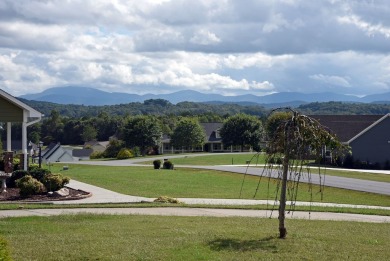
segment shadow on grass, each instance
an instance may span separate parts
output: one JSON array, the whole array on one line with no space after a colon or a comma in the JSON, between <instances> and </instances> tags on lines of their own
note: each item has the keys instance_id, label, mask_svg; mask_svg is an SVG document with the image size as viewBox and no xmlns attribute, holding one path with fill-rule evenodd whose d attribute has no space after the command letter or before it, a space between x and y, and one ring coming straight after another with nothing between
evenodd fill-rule
<instances>
[{"instance_id":1,"label":"shadow on grass","mask_svg":"<svg viewBox=\"0 0 390 261\"><path fill-rule=\"evenodd\" d=\"M208 243L211 249L215 251L225 251L223 250L232 251L246 251L261 250L270 251L274 252L277 251L277 245L273 242L276 237L268 237L263 239L253 240L245 240L233 239L221 238L211 241Z\"/></svg>"}]
</instances>

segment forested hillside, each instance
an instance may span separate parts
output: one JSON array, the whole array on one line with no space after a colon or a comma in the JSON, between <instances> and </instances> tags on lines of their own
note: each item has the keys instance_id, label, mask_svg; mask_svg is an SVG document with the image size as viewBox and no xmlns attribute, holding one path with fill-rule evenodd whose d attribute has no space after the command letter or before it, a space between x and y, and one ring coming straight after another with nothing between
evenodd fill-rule
<instances>
[{"instance_id":1,"label":"forested hillside","mask_svg":"<svg viewBox=\"0 0 390 261\"><path fill-rule=\"evenodd\" d=\"M264 117L268 112L268 110L261 106L243 106L235 104L212 104L189 102L181 102L175 105L163 99L155 99L147 100L142 103L137 102L133 103L115 105L95 106L73 105L65 105L45 102L20 99L25 103L37 110L45 115L49 115L54 110L58 111L61 116L74 118L89 117L94 117L103 112L107 113L109 115L124 116L131 115L156 115L154 116L165 115L194 116L209 114L220 116L225 116L234 115L238 113L242 113Z\"/></svg>"}]
</instances>

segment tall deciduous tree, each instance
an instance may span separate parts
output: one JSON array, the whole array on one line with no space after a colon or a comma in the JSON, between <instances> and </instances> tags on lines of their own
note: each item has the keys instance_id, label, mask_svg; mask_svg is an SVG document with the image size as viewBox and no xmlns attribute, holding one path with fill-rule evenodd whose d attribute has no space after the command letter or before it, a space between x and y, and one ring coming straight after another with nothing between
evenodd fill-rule
<instances>
[{"instance_id":1,"label":"tall deciduous tree","mask_svg":"<svg viewBox=\"0 0 390 261\"><path fill-rule=\"evenodd\" d=\"M83 130L82 135L81 135L84 142L86 142L91 141L96 139L97 135L97 131L92 125L88 124L84 126Z\"/></svg>"},{"instance_id":2,"label":"tall deciduous tree","mask_svg":"<svg viewBox=\"0 0 390 261\"><path fill-rule=\"evenodd\" d=\"M171 135L171 143L174 147L179 148L186 146L191 146L192 148L203 145L205 141L205 133L203 128L202 128L197 120L188 118L181 119Z\"/></svg>"},{"instance_id":3,"label":"tall deciduous tree","mask_svg":"<svg viewBox=\"0 0 390 261\"><path fill-rule=\"evenodd\" d=\"M310 175L310 170L302 167L308 163L309 157L321 158L322 150L324 146L337 153L332 154L335 156L339 153L344 152L347 148L332 134L330 130L323 126L316 120L294 111L290 115L289 119L282 121L276 130L274 135L269 142L267 146L268 157L266 166L272 171L272 162L277 158L282 158L282 163L281 170L278 177L278 184L280 188L279 205L279 238L285 238L287 234L287 230L285 224L285 216L287 196L287 189L292 203L291 208L295 206L299 183L302 175Z\"/></svg>"},{"instance_id":4,"label":"tall deciduous tree","mask_svg":"<svg viewBox=\"0 0 390 261\"><path fill-rule=\"evenodd\" d=\"M128 147L139 147L144 156L147 148L157 146L159 145L161 139L162 133L159 123L155 117L149 116L136 116L129 119L125 124L123 130L123 139Z\"/></svg>"},{"instance_id":5,"label":"tall deciduous tree","mask_svg":"<svg viewBox=\"0 0 390 261\"><path fill-rule=\"evenodd\" d=\"M245 146L251 146L254 150L259 151L260 149L260 143L263 137L263 132L264 132L262 123L257 117L244 114L238 114L228 118L224 123L219 133L222 138L223 144L227 146L236 145L241 146L241 150Z\"/></svg>"}]
</instances>

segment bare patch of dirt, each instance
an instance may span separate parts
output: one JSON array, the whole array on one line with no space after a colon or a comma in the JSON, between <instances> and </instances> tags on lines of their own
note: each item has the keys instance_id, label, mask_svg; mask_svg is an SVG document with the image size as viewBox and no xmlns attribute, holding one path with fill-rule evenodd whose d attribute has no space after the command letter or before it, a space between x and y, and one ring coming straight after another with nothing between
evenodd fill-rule
<instances>
[{"instance_id":1,"label":"bare patch of dirt","mask_svg":"<svg viewBox=\"0 0 390 261\"><path fill-rule=\"evenodd\" d=\"M19 189L17 188L7 188L5 192L0 193L0 202L3 201L38 201L36 202L43 201L48 201L69 200L75 200L85 198L91 196L91 193L79 190L72 189L67 187L68 190L69 188L69 196L62 197L60 196L50 196L46 193L37 195L33 195L29 197L25 198L22 198L19 193Z\"/></svg>"}]
</instances>

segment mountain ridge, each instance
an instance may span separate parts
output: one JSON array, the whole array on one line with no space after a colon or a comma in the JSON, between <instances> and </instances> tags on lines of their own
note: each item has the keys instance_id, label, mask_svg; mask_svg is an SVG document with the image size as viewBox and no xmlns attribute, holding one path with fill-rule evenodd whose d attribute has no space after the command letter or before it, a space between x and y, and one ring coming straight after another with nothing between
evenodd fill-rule
<instances>
[{"instance_id":1,"label":"mountain ridge","mask_svg":"<svg viewBox=\"0 0 390 261\"><path fill-rule=\"evenodd\" d=\"M258 96L251 94L232 96L225 96L218 94L207 94L192 90L183 90L167 94L147 94L143 95L115 92L112 93L88 87L70 86L64 87L56 87L48 89L40 93L30 94L19 96L19 98L30 100L51 102L61 104L92 105L107 105L124 104L134 102L143 102L149 99L163 99L175 104L186 101L192 102L219 103L254 103L260 105L264 105L268 107L273 104L283 105L284 104L293 104L298 106L305 103L318 102L338 101L345 102L372 103L390 103L390 92L381 94L368 95L360 98L356 96L350 95L338 94L329 92L315 93L285 92L276 93L262 96Z\"/></svg>"}]
</instances>

